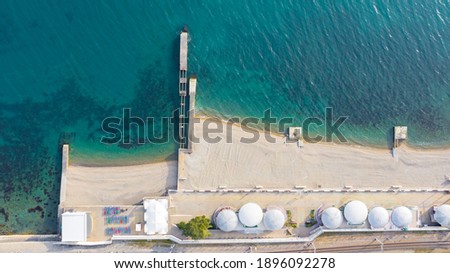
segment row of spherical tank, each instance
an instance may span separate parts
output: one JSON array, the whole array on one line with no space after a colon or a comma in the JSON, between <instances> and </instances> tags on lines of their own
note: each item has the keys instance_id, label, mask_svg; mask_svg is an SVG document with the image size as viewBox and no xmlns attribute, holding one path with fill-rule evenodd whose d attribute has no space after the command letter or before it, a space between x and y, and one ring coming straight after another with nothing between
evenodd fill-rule
<instances>
[{"instance_id":1,"label":"row of spherical tank","mask_svg":"<svg viewBox=\"0 0 450 273\"><path fill-rule=\"evenodd\" d=\"M237 229L240 223L244 228L249 227L255 227L263 223L265 230L278 230L282 228L286 221L286 216L283 209L276 207L269 207L264 213L260 206L254 203L248 203L244 205L236 212L229 207L221 208L214 214L214 222L216 227L225 232L229 232Z\"/></svg>"},{"instance_id":2,"label":"row of spherical tank","mask_svg":"<svg viewBox=\"0 0 450 273\"><path fill-rule=\"evenodd\" d=\"M388 212L385 208L378 206L373 208L369 211L366 205L360 201L355 200L348 203L344 208L344 215L337 207L329 207L322 212L321 217L322 224L329 229L335 229L340 227L344 221L344 219L351 225L362 225L367 219L372 228L383 228L391 221L393 225L399 228L406 228L411 224L413 217L412 211L408 208L404 206L399 206L393 209L390 217ZM437 207L435 210L435 219L441 226L450 227L450 205L445 204Z\"/></svg>"}]
</instances>

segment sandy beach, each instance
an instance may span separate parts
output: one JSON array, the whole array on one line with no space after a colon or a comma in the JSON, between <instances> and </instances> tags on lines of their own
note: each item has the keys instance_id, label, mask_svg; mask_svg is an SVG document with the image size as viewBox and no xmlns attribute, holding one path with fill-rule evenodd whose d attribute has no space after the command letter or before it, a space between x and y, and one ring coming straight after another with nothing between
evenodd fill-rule
<instances>
[{"instance_id":1,"label":"sandy beach","mask_svg":"<svg viewBox=\"0 0 450 273\"><path fill-rule=\"evenodd\" d=\"M227 143L225 133L210 134L211 138L220 137L222 141L212 144L207 142L201 137L199 143L193 143L193 152L185 156L183 177L187 179L178 186L183 189L217 189L220 185L229 188L252 188L258 186L283 189L298 186L304 186L308 188L341 188L345 186L352 186L356 188L388 188L394 185L399 185L405 188L441 188L450 186L450 182L445 180L445 176L450 174L450 149L433 149L427 150L411 148L404 144L399 148L397 159L392 156L391 150L377 148L327 143L305 143L304 148L299 148L296 143L287 143L283 136L275 136L275 143L270 143L262 136L254 143L250 144L242 143L241 139L254 136L245 131L239 126L233 125L231 132L231 144ZM195 125L195 136L199 137L204 133L202 128L205 120L203 117L200 123Z\"/></svg>"},{"instance_id":2,"label":"sandy beach","mask_svg":"<svg viewBox=\"0 0 450 273\"><path fill-rule=\"evenodd\" d=\"M173 161L131 166L115 167L99 167L69 166L67 173L66 200L65 206L87 205L91 206L96 205L130 205L141 202L144 197L160 196L166 193L167 189L176 189L177 162Z\"/></svg>"}]
</instances>

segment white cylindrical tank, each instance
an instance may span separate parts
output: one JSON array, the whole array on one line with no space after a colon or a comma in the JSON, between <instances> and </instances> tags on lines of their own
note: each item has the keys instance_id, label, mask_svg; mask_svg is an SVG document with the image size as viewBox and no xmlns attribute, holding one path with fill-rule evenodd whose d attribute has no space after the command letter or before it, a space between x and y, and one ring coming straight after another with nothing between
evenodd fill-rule
<instances>
[{"instance_id":1,"label":"white cylindrical tank","mask_svg":"<svg viewBox=\"0 0 450 273\"><path fill-rule=\"evenodd\" d=\"M221 230L225 232L229 232L236 229L236 228L238 224L238 218L236 214L233 210L229 209L224 209L218 213L215 219L215 223L217 227Z\"/></svg>"},{"instance_id":2,"label":"white cylindrical tank","mask_svg":"<svg viewBox=\"0 0 450 273\"><path fill-rule=\"evenodd\" d=\"M285 215L281 210L277 209L273 208L275 209L270 209L265 212L264 215L263 222L265 227L269 230L277 230L281 229L284 225L286 221L286 219Z\"/></svg>"},{"instance_id":3,"label":"white cylindrical tank","mask_svg":"<svg viewBox=\"0 0 450 273\"><path fill-rule=\"evenodd\" d=\"M450 227L450 205L446 204L439 206L435 209L434 219L442 226L449 227Z\"/></svg>"},{"instance_id":4,"label":"white cylindrical tank","mask_svg":"<svg viewBox=\"0 0 450 273\"><path fill-rule=\"evenodd\" d=\"M389 214L387 210L385 208L381 207L376 207L372 209L371 210L368 216L368 220L370 224L373 228L382 228L386 226L388 224L389 220Z\"/></svg>"},{"instance_id":5,"label":"white cylindrical tank","mask_svg":"<svg viewBox=\"0 0 450 273\"><path fill-rule=\"evenodd\" d=\"M322 212L321 217L322 224L327 228L330 229L335 229L341 226L343 221L343 217L342 212L338 209L334 207L329 207Z\"/></svg>"},{"instance_id":6,"label":"white cylindrical tank","mask_svg":"<svg viewBox=\"0 0 450 273\"><path fill-rule=\"evenodd\" d=\"M399 206L401 207L396 207L392 212L391 216L391 220L394 225L400 228L404 228L408 226L411 223L412 219L412 213L410 209L404 206Z\"/></svg>"},{"instance_id":7,"label":"white cylindrical tank","mask_svg":"<svg viewBox=\"0 0 450 273\"><path fill-rule=\"evenodd\" d=\"M245 226L250 227L257 226L262 221L263 217L263 212L260 206L254 203L247 203L241 207L238 213L239 221Z\"/></svg>"},{"instance_id":8,"label":"white cylindrical tank","mask_svg":"<svg viewBox=\"0 0 450 273\"><path fill-rule=\"evenodd\" d=\"M363 202L355 200L350 202L345 206L344 211L344 215L349 224L354 225L358 225L363 223L366 219L368 214L368 210L366 205Z\"/></svg>"}]
</instances>

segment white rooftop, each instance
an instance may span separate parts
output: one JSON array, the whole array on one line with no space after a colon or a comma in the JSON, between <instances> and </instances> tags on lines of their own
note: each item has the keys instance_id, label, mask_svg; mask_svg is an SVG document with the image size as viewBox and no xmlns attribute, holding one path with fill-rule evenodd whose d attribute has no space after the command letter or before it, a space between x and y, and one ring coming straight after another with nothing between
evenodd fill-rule
<instances>
[{"instance_id":1,"label":"white rooftop","mask_svg":"<svg viewBox=\"0 0 450 273\"><path fill-rule=\"evenodd\" d=\"M338 208L334 207L329 207L322 212L321 216L321 220L324 226L329 229L335 229L341 226L343 221L343 217L342 213Z\"/></svg>"},{"instance_id":2,"label":"white rooftop","mask_svg":"<svg viewBox=\"0 0 450 273\"><path fill-rule=\"evenodd\" d=\"M256 226L261 223L261 222L263 218L263 212L260 206L254 203L247 203L240 208L238 213L239 219L242 224L247 227L252 227Z\"/></svg>"},{"instance_id":3,"label":"white rooftop","mask_svg":"<svg viewBox=\"0 0 450 273\"><path fill-rule=\"evenodd\" d=\"M145 223L144 230L147 234L151 235L156 234L166 234L168 231L168 199L145 199L144 202L144 210L145 208L144 217Z\"/></svg>"},{"instance_id":4,"label":"white rooftop","mask_svg":"<svg viewBox=\"0 0 450 273\"><path fill-rule=\"evenodd\" d=\"M66 212L62 214L62 242L82 242L87 240L87 214L84 212Z\"/></svg>"},{"instance_id":5,"label":"white rooftop","mask_svg":"<svg viewBox=\"0 0 450 273\"><path fill-rule=\"evenodd\" d=\"M353 225L357 225L362 224L364 223L366 219L368 214L368 210L366 206L363 202L355 200L350 202L345 206L344 211L344 215L349 224Z\"/></svg>"}]
</instances>

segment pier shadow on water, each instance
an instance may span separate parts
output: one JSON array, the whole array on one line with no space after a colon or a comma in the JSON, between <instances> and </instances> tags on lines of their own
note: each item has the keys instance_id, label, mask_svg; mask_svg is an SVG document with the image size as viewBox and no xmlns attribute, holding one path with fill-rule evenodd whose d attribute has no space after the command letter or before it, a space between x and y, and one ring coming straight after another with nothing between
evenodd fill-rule
<instances>
[{"instance_id":1,"label":"pier shadow on water","mask_svg":"<svg viewBox=\"0 0 450 273\"><path fill-rule=\"evenodd\" d=\"M386 131L386 144L388 149L392 149L394 145L394 130L395 129L391 128L387 130Z\"/></svg>"}]
</instances>

